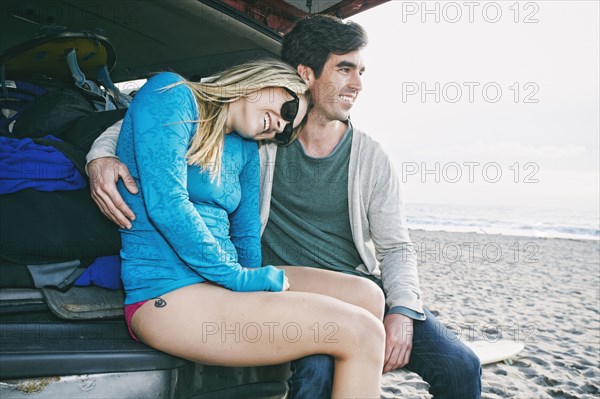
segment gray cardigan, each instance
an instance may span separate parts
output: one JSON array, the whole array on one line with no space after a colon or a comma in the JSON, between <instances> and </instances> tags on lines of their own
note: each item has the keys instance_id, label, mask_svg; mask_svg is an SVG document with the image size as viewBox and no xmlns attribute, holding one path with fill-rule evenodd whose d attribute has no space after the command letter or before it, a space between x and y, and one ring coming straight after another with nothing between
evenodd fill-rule
<instances>
[{"instance_id":1,"label":"gray cardigan","mask_svg":"<svg viewBox=\"0 0 600 399\"><path fill-rule=\"evenodd\" d=\"M395 169L379 143L359 129L354 128L348 175L348 194L350 221L354 243L364 263L355 268L359 273L372 275L382 280L388 307L403 306L423 314L422 294L419 285L416 251L410 240L400 194L399 182ZM277 144L264 144L260 146L261 168L261 184L260 211L262 227L261 235L267 225L270 208L273 176L277 150Z\"/></svg>"}]
</instances>

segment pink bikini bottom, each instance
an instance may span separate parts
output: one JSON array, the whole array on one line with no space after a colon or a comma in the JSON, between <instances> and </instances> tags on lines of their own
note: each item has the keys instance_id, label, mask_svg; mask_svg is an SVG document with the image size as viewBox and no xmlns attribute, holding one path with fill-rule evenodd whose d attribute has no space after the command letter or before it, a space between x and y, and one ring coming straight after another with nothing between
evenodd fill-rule
<instances>
[{"instance_id":1,"label":"pink bikini bottom","mask_svg":"<svg viewBox=\"0 0 600 399\"><path fill-rule=\"evenodd\" d=\"M131 304L125 305L124 308L124 313L129 333L132 338L137 341L140 342L132 330L131 321L134 314L141 306L145 304L149 300L146 300L138 302Z\"/></svg>"}]
</instances>

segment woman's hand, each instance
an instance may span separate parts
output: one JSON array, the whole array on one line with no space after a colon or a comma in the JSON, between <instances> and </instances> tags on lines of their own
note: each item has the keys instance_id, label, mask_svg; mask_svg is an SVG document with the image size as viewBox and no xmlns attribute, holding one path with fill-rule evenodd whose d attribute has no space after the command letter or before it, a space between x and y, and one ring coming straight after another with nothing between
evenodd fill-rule
<instances>
[{"instance_id":1,"label":"woman's hand","mask_svg":"<svg viewBox=\"0 0 600 399\"><path fill-rule=\"evenodd\" d=\"M242 268L237 278L232 287L227 287L234 291L244 292L265 291L277 292L289 290L289 283L284 271L271 265L267 265L259 268Z\"/></svg>"}]
</instances>

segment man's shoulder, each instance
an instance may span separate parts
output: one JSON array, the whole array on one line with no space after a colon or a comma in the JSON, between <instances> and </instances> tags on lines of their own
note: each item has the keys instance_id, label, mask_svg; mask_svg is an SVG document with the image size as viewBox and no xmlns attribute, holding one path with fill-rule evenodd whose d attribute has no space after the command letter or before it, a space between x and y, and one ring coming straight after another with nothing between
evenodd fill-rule
<instances>
[{"instance_id":1,"label":"man's shoulder","mask_svg":"<svg viewBox=\"0 0 600 399\"><path fill-rule=\"evenodd\" d=\"M367 133L363 130L353 125L353 147L358 149L361 154L366 155L371 155L376 156L383 157L387 158L387 155L382 146L376 139Z\"/></svg>"}]
</instances>

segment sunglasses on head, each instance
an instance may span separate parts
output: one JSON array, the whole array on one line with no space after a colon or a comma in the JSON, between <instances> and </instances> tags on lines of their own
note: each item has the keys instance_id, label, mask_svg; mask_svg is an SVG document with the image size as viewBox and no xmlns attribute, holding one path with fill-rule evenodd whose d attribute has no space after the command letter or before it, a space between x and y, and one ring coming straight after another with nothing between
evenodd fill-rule
<instances>
[{"instance_id":1,"label":"sunglasses on head","mask_svg":"<svg viewBox=\"0 0 600 399\"><path fill-rule=\"evenodd\" d=\"M291 138L293 131L293 122L296 117L298 113L299 107L299 99L297 95L291 90L285 87L283 87L294 99L284 102L282 105L280 113L281 117L286 121L289 122L281 133L277 133L274 138L275 142L280 145L284 145L288 144Z\"/></svg>"}]
</instances>

